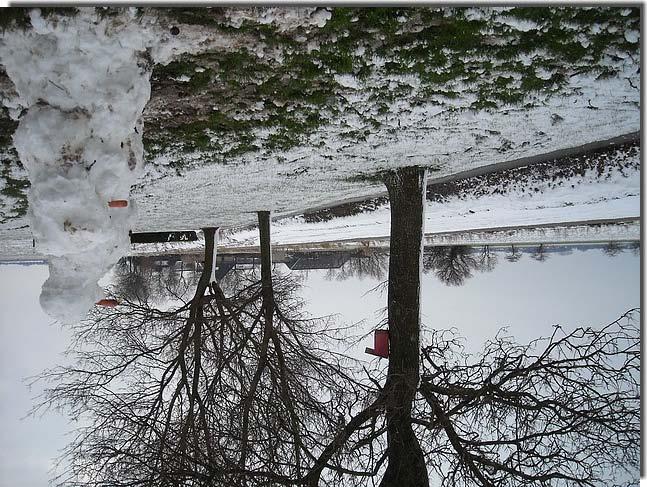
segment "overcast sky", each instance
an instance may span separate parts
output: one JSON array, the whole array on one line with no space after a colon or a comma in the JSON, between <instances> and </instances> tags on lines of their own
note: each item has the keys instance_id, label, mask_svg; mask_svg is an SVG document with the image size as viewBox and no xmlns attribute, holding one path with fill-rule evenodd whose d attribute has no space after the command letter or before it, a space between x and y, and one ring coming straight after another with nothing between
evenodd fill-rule
<instances>
[{"instance_id":1,"label":"overcast sky","mask_svg":"<svg viewBox=\"0 0 647 487\"><path fill-rule=\"evenodd\" d=\"M460 287L449 287L439 282L433 273L423 274L422 287L422 321L428 328L445 329L455 326L466 339L466 349L479 350L485 339L493 337L501 327L508 326L511 334L521 341L527 341L552 331L553 323L568 327L609 323L629 309L640 305L640 259L627 250L615 257L609 257L599 250L575 251L571 255L551 254L545 262L537 262L525 254L517 263L509 263L501 253L496 267L491 273L476 273ZM380 281L368 278L363 280L329 281L325 279L326 270L310 271L304 295L311 302L310 309L314 314L330 313L331 305L349 321L369 320L368 327L373 326L379 320L374 311L386 307L386 297L375 293L363 294L377 285Z\"/></svg>"},{"instance_id":2,"label":"overcast sky","mask_svg":"<svg viewBox=\"0 0 647 487\"><path fill-rule=\"evenodd\" d=\"M597 249L567 255L553 254L543 263L534 261L526 254L518 263L509 263L502 257L492 273L477 273L461 287L446 287L430 273L423 276L422 299L423 323L429 327L444 328L455 326L466 339L465 344L468 351L475 351L502 326L508 325L511 333L522 342L550 333L555 322L567 327L608 324L625 311L640 304L640 259L628 250L612 259ZM47 483L47 472L53 458L65 443L66 421L53 412L41 418L20 420L30 408L30 394L22 380L61 360L59 353L65 348L66 334L41 311L38 301L41 286L48 274L47 266L24 266L2 265L0 269L0 432L0 486L23 487L44 487ZM379 283L372 278L326 281L326 270L309 271L303 292L313 315L338 313L341 321L351 323L363 320L365 330L373 329L380 317L375 313L386 305L386 296L375 293L364 294ZM354 348L357 354L372 343L368 340Z\"/></svg>"}]
</instances>

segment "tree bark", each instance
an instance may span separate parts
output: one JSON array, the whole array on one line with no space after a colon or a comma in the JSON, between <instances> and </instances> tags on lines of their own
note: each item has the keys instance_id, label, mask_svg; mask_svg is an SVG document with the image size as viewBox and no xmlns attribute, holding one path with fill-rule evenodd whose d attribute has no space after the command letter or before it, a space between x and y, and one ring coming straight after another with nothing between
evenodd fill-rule
<instances>
[{"instance_id":1,"label":"tree bark","mask_svg":"<svg viewBox=\"0 0 647 487\"><path fill-rule=\"evenodd\" d=\"M260 239L261 261L261 279L264 304L267 303L269 305L266 313L273 312L273 298L272 273L272 261L270 235L270 211L257 211L258 218ZM267 321L271 322L271 315L266 317Z\"/></svg>"},{"instance_id":2,"label":"tree bark","mask_svg":"<svg viewBox=\"0 0 647 487\"><path fill-rule=\"evenodd\" d=\"M205 237L205 254L203 271L197 286L195 295L192 304L199 308L201 299L209 285L209 281L211 276L213 267L215 263L213 258L214 254L215 240L215 234L218 228L219 227L206 227L202 229Z\"/></svg>"},{"instance_id":3,"label":"tree bark","mask_svg":"<svg viewBox=\"0 0 647 487\"><path fill-rule=\"evenodd\" d=\"M202 304L202 299L209 285L209 281L214 263L213 255L215 242L216 227L207 227L203 229L205 240L205 254L204 267L193 298L190 303L189 317L183 331L181 345L179 352L179 365L182 373L181 382L185 387L189 402L187 417L181 431L179 447L181 454L185 454L188 444L188 439L189 430L194 424L196 401L201 407L201 399L199 393L199 384L201 364L202 327L204 319ZM186 362L185 352L189 346L189 339L193 341L194 362L191 376ZM192 339L190 338L191 328L193 331ZM206 431L206 421L202 426Z\"/></svg>"},{"instance_id":4,"label":"tree bark","mask_svg":"<svg viewBox=\"0 0 647 487\"><path fill-rule=\"evenodd\" d=\"M241 453L239 461L241 468L246 469L249 438L249 419L251 406L263 372L267 365L269 343L273 333L273 320L274 310L273 289L271 269L272 264L270 234L270 211L257 211L259 226L261 257L262 314L264 322L259 361L250 384L248 395L242 406L241 435Z\"/></svg>"},{"instance_id":5,"label":"tree bark","mask_svg":"<svg viewBox=\"0 0 647 487\"><path fill-rule=\"evenodd\" d=\"M418 440L412 428L411 411L419 380L420 332L420 280L426 182L426 172L424 168L408 167L387 173L384 180L388 190L391 210L390 250L388 292L388 317L390 341L390 354L387 378L384 390L386 397L385 411L387 419L388 451L388 466L379 487L429 487L429 482L425 459Z\"/></svg>"}]
</instances>

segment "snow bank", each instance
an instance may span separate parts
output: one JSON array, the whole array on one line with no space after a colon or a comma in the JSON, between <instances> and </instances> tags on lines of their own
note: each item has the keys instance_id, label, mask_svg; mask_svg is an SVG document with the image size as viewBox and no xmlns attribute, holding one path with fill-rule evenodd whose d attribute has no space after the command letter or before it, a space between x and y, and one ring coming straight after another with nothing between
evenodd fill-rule
<instances>
[{"instance_id":1,"label":"snow bank","mask_svg":"<svg viewBox=\"0 0 647 487\"><path fill-rule=\"evenodd\" d=\"M42 307L50 316L64 322L73 322L83 318L92 304L104 294L96 283L129 249L128 232L134 207L108 208L108 201L127 198L143 166L142 111L150 96L149 69L143 58L147 41L136 26L114 19L101 20L93 10L85 10L76 17L51 20L43 19L37 9L31 12L32 29L3 36L0 46L0 59L15 86L18 97L3 101L15 118L23 112L13 142L30 177L29 214L38 252L48 257L50 276L43 286L40 299Z\"/></svg>"}]
</instances>

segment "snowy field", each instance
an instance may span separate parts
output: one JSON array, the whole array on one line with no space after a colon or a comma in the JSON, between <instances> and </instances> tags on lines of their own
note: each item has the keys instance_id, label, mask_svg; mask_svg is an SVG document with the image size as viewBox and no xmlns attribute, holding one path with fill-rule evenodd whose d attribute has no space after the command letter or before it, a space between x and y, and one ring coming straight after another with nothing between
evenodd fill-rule
<instances>
[{"instance_id":1,"label":"snowy field","mask_svg":"<svg viewBox=\"0 0 647 487\"><path fill-rule=\"evenodd\" d=\"M631 148L618 150L596 158L608 162L604 169L582 169L582 173L561 177L554 176L555 168L545 170L543 174L531 174L518 181L511 181L502 176L496 184L490 184L487 178L478 178L471 186L467 183L455 193L426 203L424 234L435 234L501 227L509 228L621 218L640 218L640 151ZM328 221L310 222L301 216L275 220L273 227L273 242L277 244L290 244L339 240L387 238L390 230L390 208L387 202L373 210L354 215L334 218ZM237 246L258 245L257 229L252 228L225 236L223 244ZM614 166L613 161L623 161Z\"/></svg>"}]
</instances>

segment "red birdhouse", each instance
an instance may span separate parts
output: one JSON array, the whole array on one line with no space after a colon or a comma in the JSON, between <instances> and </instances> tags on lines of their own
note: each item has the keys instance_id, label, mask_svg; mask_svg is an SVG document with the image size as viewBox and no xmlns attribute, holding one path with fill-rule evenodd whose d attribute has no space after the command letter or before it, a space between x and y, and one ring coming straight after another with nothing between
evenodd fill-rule
<instances>
[{"instance_id":1,"label":"red birdhouse","mask_svg":"<svg viewBox=\"0 0 647 487\"><path fill-rule=\"evenodd\" d=\"M119 304L117 300L113 299L100 299L96 304L100 306L109 307L115 307Z\"/></svg>"},{"instance_id":2,"label":"red birdhouse","mask_svg":"<svg viewBox=\"0 0 647 487\"><path fill-rule=\"evenodd\" d=\"M365 351L366 353L384 358L389 358L389 330L375 330L374 335L374 348L366 348Z\"/></svg>"}]
</instances>

